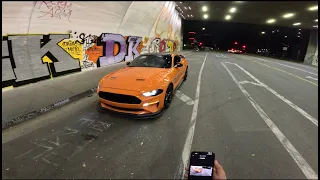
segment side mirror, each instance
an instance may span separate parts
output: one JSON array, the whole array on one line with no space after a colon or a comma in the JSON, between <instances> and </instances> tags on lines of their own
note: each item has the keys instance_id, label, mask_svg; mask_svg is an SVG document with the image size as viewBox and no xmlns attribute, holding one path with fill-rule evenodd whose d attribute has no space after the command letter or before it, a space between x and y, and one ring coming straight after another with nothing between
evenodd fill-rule
<instances>
[{"instance_id":1,"label":"side mirror","mask_svg":"<svg viewBox=\"0 0 320 180\"><path fill-rule=\"evenodd\" d=\"M129 65L130 63L131 62L127 62L126 65Z\"/></svg>"},{"instance_id":2,"label":"side mirror","mask_svg":"<svg viewBox=\"0 0 320 180\"><path fill-rule=\"evenodd\" d=\"M184 65L180 63L179 63L174 66L176 67L182 67Z\"/></svg>"}]
</instances>

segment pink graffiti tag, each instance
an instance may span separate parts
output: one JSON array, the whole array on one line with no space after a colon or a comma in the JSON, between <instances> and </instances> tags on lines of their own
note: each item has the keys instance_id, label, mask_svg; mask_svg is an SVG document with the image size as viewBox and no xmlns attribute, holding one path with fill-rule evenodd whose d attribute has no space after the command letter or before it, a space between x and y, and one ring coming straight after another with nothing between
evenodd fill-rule
<instances>
[{"instance_id":1,"label":"pink graffiti tag","mask_svg":"<svg viewBox=\"0 0 320 180\"><path fill-rule=\"evenodd\" d=\"M66 1L41 1L41 2L38 8L43 15L38 17L39 18L45 17L45 16L53 18L55 17L56 18L62 19L62 17L65 17L70 23L70 17L72 13L72 8L71 10L72 4L73 3L69 3Z\"/></svg>"}]
</instances>

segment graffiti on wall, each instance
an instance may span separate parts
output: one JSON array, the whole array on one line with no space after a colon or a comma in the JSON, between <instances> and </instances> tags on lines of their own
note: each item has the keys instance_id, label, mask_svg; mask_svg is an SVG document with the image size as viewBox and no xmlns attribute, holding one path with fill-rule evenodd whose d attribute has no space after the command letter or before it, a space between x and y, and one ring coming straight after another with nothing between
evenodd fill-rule
<instances>
[{"instance_id":1,"label":"graffiti on wall","mask_svg":"<svg viewBox=\"0 0 320 180\"><path fill-rule=\"evenodd\" d=\"M71 2L63 1L37 1L36 3L37 11L38 9L41 15L37 17L40 18L45 18L45 17L53 19L53 18L62 19L66 19L70 22L71 22L70 18L72 14L72 4Z\"/></svg>"},{"instance_id":2,"label":"graffiti on wall","mask_svg":"<svg viewBox=\"0 0 320 180\"><path fill-rule=\"evenodd\" d=\"M136 36L124 36L120 34L103 33L99 36L82 33L78 36L72 38L70 34L26 35L9 35L3 36L2 45L2 87L12 86L16 87L22 85L71 73L105 66L123 61L134 59L142 53L167 52L172 52L177 50L179 42L173 40L156 38L144 38Z\"/></svg>"}]
</instances>

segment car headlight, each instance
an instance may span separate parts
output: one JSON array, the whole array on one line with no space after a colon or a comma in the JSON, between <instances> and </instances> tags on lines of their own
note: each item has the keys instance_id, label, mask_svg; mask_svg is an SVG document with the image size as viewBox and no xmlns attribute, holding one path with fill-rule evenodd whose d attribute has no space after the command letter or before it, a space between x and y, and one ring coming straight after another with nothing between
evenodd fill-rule
<instances>
[{"instance_id":1,"label":"car headlight","mask_svg":"<svg viewBox=\"0 0 320 180\"><path fill-rule=\"evenodd\" d=\"M143 95L147 97L154 96L155 96L160 94L164 91L160 89L156 90L153 90L149 92L144 92Z\"/></svg>"}]
</instances>

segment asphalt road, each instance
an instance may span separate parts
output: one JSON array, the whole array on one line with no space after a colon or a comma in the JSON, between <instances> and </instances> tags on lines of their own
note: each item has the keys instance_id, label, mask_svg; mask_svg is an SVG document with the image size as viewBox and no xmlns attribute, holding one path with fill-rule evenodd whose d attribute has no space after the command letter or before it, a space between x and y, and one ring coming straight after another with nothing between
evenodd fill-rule
<instances>
[{"instance_id":1,"label":"asphalt road","mask_svg":"<svg viewBox=\"0 0 320 180\"><path fill-rule=\"evenodd\" d=\"M95 94L50 112L11 129L2 132L2 178L79 178L83 179L100 178L168 179L179 178L181 174L181 164L186 163L186 156L192 151L213 151L219 161L224 167L229 179L275 178L294 179L318 178L318 69L304 65L249 56L216 52L193 52L187 56L189 63L189 79L180 86L179 91L195 101L191 104L187 104L177 96L174 97L171 107L164 112L160 118L152 120L134 120L98 112L96 108L99 100ZM198 80L200 73L200 87Z\"/></svg>"}]
</instances>

